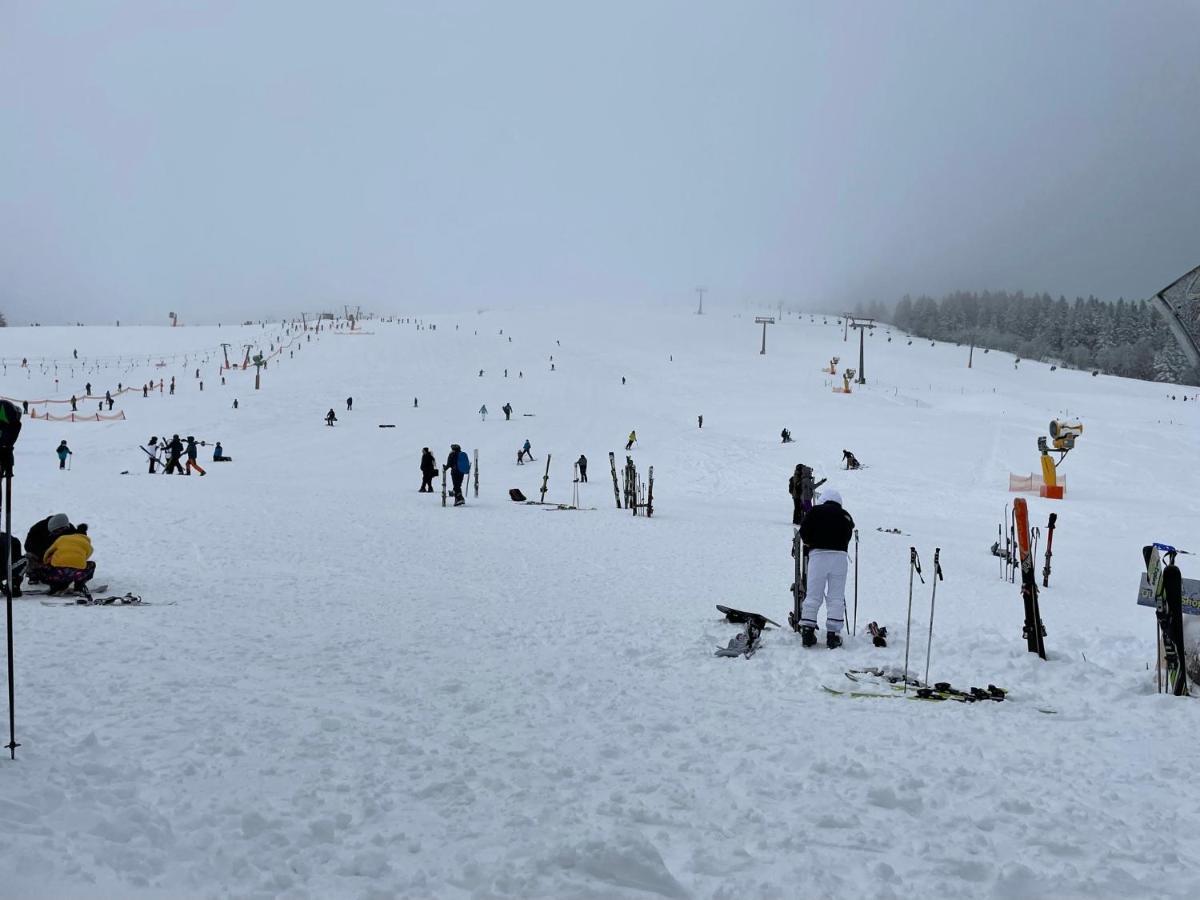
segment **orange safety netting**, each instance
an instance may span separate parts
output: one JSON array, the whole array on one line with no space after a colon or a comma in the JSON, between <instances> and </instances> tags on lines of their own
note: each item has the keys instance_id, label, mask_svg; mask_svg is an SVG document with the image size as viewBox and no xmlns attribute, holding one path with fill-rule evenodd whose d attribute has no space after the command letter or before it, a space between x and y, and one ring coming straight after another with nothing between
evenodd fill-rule
<instances>
[{"instance_id":1,"label":"orange safety netting","mask_svg":"<svg viewBox=\"0 0 1200 900\"><path fill-rule=\"evenodd\" d=\"M39 415L36 410L32 410L29 417L32 419L59 422L108 421L122 421L126 419L124 411L109 415L103 415L99 413L87 414L73 413L63 416L57 416L46 413Z\"/></svg>"}]
</instances>

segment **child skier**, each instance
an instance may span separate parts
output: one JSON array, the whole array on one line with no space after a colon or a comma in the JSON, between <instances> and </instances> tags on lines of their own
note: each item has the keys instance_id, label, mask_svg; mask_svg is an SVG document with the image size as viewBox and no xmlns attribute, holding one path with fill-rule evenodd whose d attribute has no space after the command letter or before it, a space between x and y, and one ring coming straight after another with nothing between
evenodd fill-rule
<instances>
[{"instance_id":1,"label":"child skier","mask_svg":"<svg viewBox=\"0 0 1200 900\"><path fill-rule=\"evenodd\" d=\"M58 457L60 462L60 470L65 469L68 457L72 456L72 452L69 448L66 441L62 440L56 451Z\"/></svg>"}]
</instances>

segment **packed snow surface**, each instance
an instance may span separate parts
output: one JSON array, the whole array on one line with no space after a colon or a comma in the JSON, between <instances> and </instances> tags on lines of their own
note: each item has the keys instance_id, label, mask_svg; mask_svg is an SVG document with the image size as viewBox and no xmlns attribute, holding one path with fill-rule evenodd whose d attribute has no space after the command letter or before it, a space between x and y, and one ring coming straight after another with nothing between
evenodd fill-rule
<instances>
[{"instance_id":1,"label":"packed snow surface","mask_svg":"<svg viewBox=\"0 0 1200 900\"><path fill-rule=\"evenodd\" d=\"M15 532L56 511L91 525L99 581L157 604L140 608L50 608L31 595L14 601L18 760L0 759L0 895L11 897L347 897L1110 898L1195 896L1200 879L1200 821L1194 788L1198 703L1155 694L1155 615L1135 602L1143 543L1157 540L1200 550L1196 509L1200 406L1173 387L1060 370L997 353L921 341L879 328L865 340L867 383L846 396L831 390L858 352L833 317L788 316L768 330L766 356L751 316L548 310L417 317L422 324L364 321L362 334L241 327L0 329L1 394L31 401L137 386L115 400L124 421L24 421L12 489ZM737 631L714 610L717 602L787 620L792 576L789 474L802 461L840 491L859 528L857 634L840 650L803 649L796 633L771 629L753 659L713 657ZM1038 471L1037 439L1054 417L1079 418L1086 431L1062 467L1069 490L1061 503L1030 497L1033 525L1058 512L1050 587L1041 593L1049 661L1026 652L1020 595L989 550L1009 502L1008 474ZM903 665L911 545L926 568L914 590L910 666L924 674L934 548L942 549L930 679L1008 688L1009 702L967 705L833 696L848 667ZM444 461L452 441L479 454L480 493L458 509L417 491L422 446ZM608 457L634 428L639 473L654 467L654 517L616 510ZM150 476L139 443L173 433L205 440L206 477ZM538 499L549 457L548 501L570 503L572 462L583 452L591 464L578 511L510 502L510 487ZM257 392L253 367L221 373L221 342L272 352ZM890 628L891 646L877 650L862 630L873 619ZM141 396L142 383L174 376L178 391ZM74 452L70 471L59 471L53 449L65 437ZM840 470L841 450L850 448L868 468ZM528 437L535 462L516 466L516 449ZM234 462L209 463L217 439ZM1200 564L1184 556L1184 577L1200 577ZM820 371L839 355L838 377Z\"/></svg>"}]
</instances>

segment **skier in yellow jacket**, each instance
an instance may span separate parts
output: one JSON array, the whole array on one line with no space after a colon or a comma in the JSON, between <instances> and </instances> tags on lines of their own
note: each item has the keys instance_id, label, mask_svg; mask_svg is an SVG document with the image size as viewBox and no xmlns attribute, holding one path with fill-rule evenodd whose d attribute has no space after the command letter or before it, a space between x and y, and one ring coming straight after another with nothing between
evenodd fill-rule
<instances>
[{"instance_id":1,"label":"skier in yellow jacket","mask_svg":"<svg viewBox=\"0 0 1200 900\"><path fill-rule=\"evenodd\" d=\"M79 524L74 533L65 534L57 538L42 558L45 566L40 577L49 588L48 593L53 594L61 593L69 587L82 593L87 594L86 582L94 576L95 563L90 560L93 550L86 524Z\"/></svg>"}]
</instances>

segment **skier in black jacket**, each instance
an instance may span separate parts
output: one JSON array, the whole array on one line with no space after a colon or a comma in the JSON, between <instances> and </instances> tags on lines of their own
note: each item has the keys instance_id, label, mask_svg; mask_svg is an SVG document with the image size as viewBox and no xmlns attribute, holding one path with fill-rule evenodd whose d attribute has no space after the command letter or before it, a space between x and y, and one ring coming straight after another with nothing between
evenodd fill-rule
<instances>
[{"instance_id":1,"label":"skier in black jacket","mask_svg":"<svg viewBox=\"0 0 1200 900\"><path fill-rule=\"evenodd\" d=\"M183 444L178 434L174 434L172 439L166 446L168 453L168 461L163 474L186 474L184 469L180 462L180 458L183 452L184 448Z\"/></svg>"},{"instance_id":2,"label":"skier in black jacket","mask_svg":"<svg viewBox=\"0 0 1200 900\"><path fill-rule=\"evenodd\" d=\"M445 466L450 473L453 485L454 506L464 505L465 501L462 491L462 483L465 475L459 468L459 458L463 451L459 444L452 444Z\"/></svg>"},{"instance_id":3,"label":"skier in black jacket","mask_svg":"<svg viewBox=\"0 0 1200 900\"><path fill-rule=\"evenodd\" d=\"M843 508L841 494L831 488L820 495L821 502L806 515L799 530L808 554L807 593L803 604L800 624L803 646L810 647L816 643L817 616L823 603L827 604L826 609L826 639L828 648L833 649L842 645L840 634L844 626L845 610L845 590L848 567L847 549L855 527L852 517Z\"/></svg>"},{"instance_id":4,"label":"skier in black jacket","mask_svg":"<svg viewBox=\"0 0 1200 900\"><path fill-rule=\"evenodd\" d=\"M429 448L425 447L422 452L420 467L422 474L422 482L419 492L433 492L432 482L433 478L437 476L438 472L435 459Z\"/></svg>"}]
</instances>

